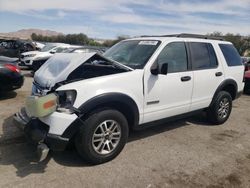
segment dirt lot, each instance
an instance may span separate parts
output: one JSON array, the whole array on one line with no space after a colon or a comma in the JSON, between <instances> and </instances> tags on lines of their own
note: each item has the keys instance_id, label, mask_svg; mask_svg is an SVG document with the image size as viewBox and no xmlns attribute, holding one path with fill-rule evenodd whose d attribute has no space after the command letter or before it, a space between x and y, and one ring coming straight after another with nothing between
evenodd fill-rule
<instances>
[{"instance_id":1,"label":"dirt lot","mask_svg":"<svg viewBox=\"0 0 250 188\"><path fill-rule=\"evenodd\" d=\"M0 187L143 187L147 188L156 187L207 187L211 188L230 187L250 187L250 96L243 96L234 103L233 111L229 120L224 125L214 126L207 123L202 115L158 126L141 131L131 133L129 141L121 154L114 160L108 163L96 166L90 166L83 161L81 159L73 149L58 153L52 152L46 161L38 164L35 161L35 154L33 149L26 143L22 133L12 123L12 115L23 105L25 96L29 95L31 88L32 80L27 71L23 71L27 78L22 89L0 96Z\"/></svg>"}]
</instances>

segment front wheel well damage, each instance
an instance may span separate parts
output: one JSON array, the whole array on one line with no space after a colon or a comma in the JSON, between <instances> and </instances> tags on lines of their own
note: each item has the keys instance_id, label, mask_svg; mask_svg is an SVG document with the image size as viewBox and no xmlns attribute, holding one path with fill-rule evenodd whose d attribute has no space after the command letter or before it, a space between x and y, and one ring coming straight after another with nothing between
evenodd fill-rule
<instances>
[{"instance_id":1,"label":"front wheel well damage","mask_svg":"<svg viewBox=\"0 0 250 188\"><path fill-rule=\"evenodd\" d=\"M63 134L64 137L71 139L75 136L81 126L84 126L85 120L90 117L90 116L103 110L110 109L116 110L123 114L128 122L129 128L132 129L139 123L139 110L137 105L133 99L126 95L118 93L110 93L108 94L103 94L99 96L97 96L84 103L84 104L79 107L78 118L67 128Z\"/></svg>"},{"instance_id":2,"label":"front wheel well damage","mask_svg":"<svg viewBox=\"0 0 250 188\"><path fill-rule=\"evenodd\" d=\"M107 109L112 109L116 110L120 112L124 115L128 122L129 127L132 128L138 124L139 120L138 114L134 108L125 103L121 102L114 101L116 102L111 102L105 103L98 105L92 110L88 111L82 118L82 120L86 119L86 117L88 117L94 113L95 113L102 110Z\"/></svg>"}]
</instances>

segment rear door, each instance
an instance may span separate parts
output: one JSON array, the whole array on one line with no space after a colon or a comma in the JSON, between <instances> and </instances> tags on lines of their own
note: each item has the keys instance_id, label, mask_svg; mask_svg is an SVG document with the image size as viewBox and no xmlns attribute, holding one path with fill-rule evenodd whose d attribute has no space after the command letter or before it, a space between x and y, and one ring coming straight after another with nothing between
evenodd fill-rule
<instances>
[{"instance_id":1,"label":"rear door","mask_svg":"<svg viewBox=\"0 0 250 188\"><path fill-rule=\"evenodd\" d=\"M209 106L209 105L216 90L222 81L224 80L223 69L222 65L218 63L217 55L214 49L214 47L211 43L201 42L188 42L189 50L191 57L191 62L192 66L194 83L193 90L191 106L190 111L201 109Z\"/></svg>"}]
</instances>

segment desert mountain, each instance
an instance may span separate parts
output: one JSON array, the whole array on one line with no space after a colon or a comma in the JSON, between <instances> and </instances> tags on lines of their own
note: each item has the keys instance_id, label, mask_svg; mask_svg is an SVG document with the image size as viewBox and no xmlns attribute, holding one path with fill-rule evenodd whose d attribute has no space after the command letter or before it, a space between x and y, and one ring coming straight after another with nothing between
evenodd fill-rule
<instances>
[{"instance_id":1,"label":"desert mountain","mask_svg":"<svg viewBox=\"0 0 250 188\"><path fill-rule=\"evenodd\" d=\"M30 39L32 33L36 33L38 35L50 36L54 36L59 35L64 33L60 33L55 31L48 30L34 29L21 29L23 30L19 30L15 32L1 33L0 32L0 36L5 37L12 37L24 39Z\"/></svg>"}]
</instances>

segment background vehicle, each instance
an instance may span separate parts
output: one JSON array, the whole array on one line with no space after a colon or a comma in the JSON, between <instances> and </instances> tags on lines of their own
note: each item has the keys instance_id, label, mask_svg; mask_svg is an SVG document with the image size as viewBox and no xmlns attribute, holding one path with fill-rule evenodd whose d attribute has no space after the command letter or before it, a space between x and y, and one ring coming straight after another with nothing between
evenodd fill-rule
<instances>
[{"instance_id":1,"label":"background vehicle","mask_svg":"<svg viewBox=\"0 0 250 188\"><path fill-rule=\"evenodd\" d=\"M74 53L62 54L57 54L48 60L35 74L32 92L35 96L30 96L27 102L27 114L33 118L28 124L24 125L25 132L29 134L29 139L40 131L40 136L34 140L38 145L38 149L45 148L44 153L50 149L59 151L64 150L70 140L75 142L76 149L83 158L94 164L99 164L112 160L121 152L127 141L129 130L134 129L139 129L147 125L152 125L156 122L162 122L169 118L189 115L198 111L206 111L208 119L213 124L222 124L229 118L232 108L232 101L238 98L243 90L244 67L237 51L231 43L206 36L185 34L180 35L152 36L124 40L113 46L102 55L95 53L88 53L78 54ZM16 114L15 119L19 119L20 115Z\"/></svg>"},{"instance_id":2,"label":"background vehicle","mask_svg":"<svg viewBox=\"0 0 250 188\"><path fill-rule=\"evenodd\" d=\"M19 40L0 40L0 54L1 56L14 57L19 58L21 53L29 51L36 50L36 48L34 44L32 42Z\"/></svg>"},{"instance_id":3,"label":"background vehicle","mask_svg":"<svg viewBox=\"0 0 250 188\"><path fill-rule=\"evenodd\" d=\"M34 41L32 42L35 46L37 51L38 49L40 51L43 47L44 49L45 44L38 42Z\"/></svg>"},{"instance_id":4,"label":"background vehicle","mask_svg":"<svg viewBox=\"0 0 250 188\"><path fill-rule=\"evenodd\" d=\"M19 88L22 87L24 80L24 78L20 71L19 67L16 64L16 62L4 60L0 58L0 92L4 92L14 90Z\"/></svg>"},{"instance_id":5,"label":"background vehicle","mask_svg":"<svg viewBox=\"0 0 250 188\"><path fill-rule=\"evenodd\" d=\"M242 57L243 64L245 65L245 71L246 71L250 70L250 57Z\"/></svg>"},{"instance_id":6,"label":"background vehicle","mask_svg":"<svg viewBox=\"0 0 250 188\"><path fill-rule=\"evenodd\" d=\"M105 52L105 48L99 47L83 46L85 47L70 47L62 51L61 53L85 53L94 52L99 53L101 54ZM33 72L36 72L49 58L53 55L49 55L51 56L38 57L33 60L32 68Z\"/></svg>"},{"instance_id":7,"label":"background vehicle","mask_svg":"<svg viewBox=\"0 0 250 188\"><path fill-rule=\"evenodd\" d=\"M0 63L5 63L14 64L12 65L18 66L19 60L18 58L12 58L4 56L0 56Z\"/></svg>"},{"instance_id":8,"label":"background vehicle","mask_svg":"<svg viewBox=\"0 0 250 188\"><path fill-rule=\"evenodd\" d=\"M250 70L249 70L245 72L244 78L245 82L244 91L245 93L250 94Z\"/></svg>"},{"instance_id":9,"label":"background vehicle","mask_svg":"<svg viewBox=\"0 0 250 188\"><path fill-rule=\"evenodd\" d=\"M49 57L53 56L53 54L61 52L66 49L70 47L72 45L61 43L49 43L40 50L42 51L34 51L26 52L21 54L20 63L20 65L22 65L26 66L31 67L33 63L33 60L37 58Z\"/></svg>"}]
</instances>

